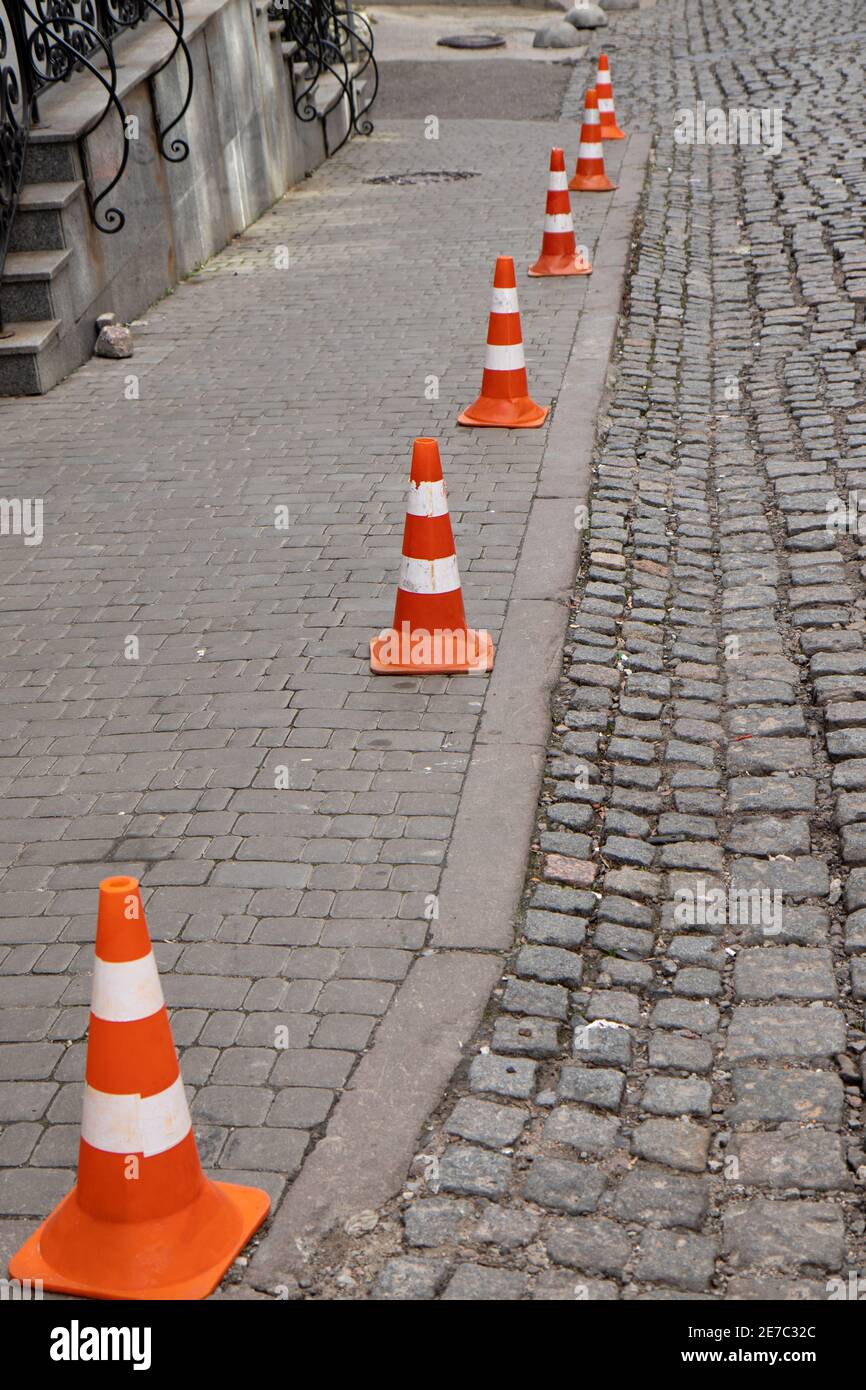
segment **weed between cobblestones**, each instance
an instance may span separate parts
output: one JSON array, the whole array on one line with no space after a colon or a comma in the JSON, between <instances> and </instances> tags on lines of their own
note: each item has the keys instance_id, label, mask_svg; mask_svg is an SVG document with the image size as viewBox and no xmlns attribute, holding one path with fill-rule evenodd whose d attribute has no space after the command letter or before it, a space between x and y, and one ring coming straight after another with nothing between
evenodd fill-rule
<instances>
[{"instance_id":1,"label":"weed between cobblestones","mask_svg":"<svg viewBox=\"0 0 866 1390\"><path fill-rule=\"evenodd\" d=\"M828 1299L866 1262L863 1140L866 854L866 692L863 546L826 531L826 498L866 482L866 409L855 334L866 299L862 106L853 95L863 66L845 40L857 8L841 2L813 16L807 53L797 20L782 3L715 4L707 0L634 15L616 31L617 90L649 94L658 136L624 308L614 389L598 440L589 535L579 578L522 921L522 935L477 1036L424 1136L405 1189L364 1242L334 1236L307 1280L311 1297L490 1299ZM711 105L783 105L787 143L777 162L753 150L674 146L672 110L699 97ZM785 895L780 932L751 924L681 929L672 915L674 893L764 884ZM812 142L831 109L831 148ZM828 56L848 55L826 91Z\"/></svg>"}]
</instances>

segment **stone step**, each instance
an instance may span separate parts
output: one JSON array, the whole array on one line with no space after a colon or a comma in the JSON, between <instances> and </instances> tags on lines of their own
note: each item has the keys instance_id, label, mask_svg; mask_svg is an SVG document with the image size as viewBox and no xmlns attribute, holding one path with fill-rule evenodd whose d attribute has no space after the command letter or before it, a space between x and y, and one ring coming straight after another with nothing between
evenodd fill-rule
<instances>
[{"instance_id":1,"label":"stone step","mask_svg":"<svg viewBox=\"0 0 866 1390\"><path fill-rule=\"evenodd\" d=\"M63 249L65 245L62 222L63 213L74 204L77 199L84 197L85 187L83 180L29 183L22 188L10 236L9 251L42 251Z\"/></svg>"},{"instance_id":2,"label":"stone step","mask_svg":"<svg viewBox=\"0 0 866 1390\"><path fill-rule=\"evenodd\" d=\"M82 177L81 158L77 142L69 139L56 138L40 141L29 140L25 156L24 177L24 184L29 185L35 183L76 181Z\"/></svg>"},{"instance_id":3,"label":"stone step","mask_svg":"<svg viewBox=\"0 0 866 1390\"><path fill-rule=\"evenodd\" d=\"M343 77L343 68L339 67L339 78L326 72L321 76L307 97L307 101L315 108L319 119L324 120L339 103L345 95L343 84L339 79ZM292 52L297 49L297 45L282 44L284 57L291 61L295 91L303 90L307 84L304 78L306 63L292 57ZM362 65L361 61L349 61L346 67L350 81L354 80ZM362 96L365 84L363 80L357 89L358 97Z\"/></svg>"},{"instance_id":4,"label":"stone step","mask_svg":"<svg viewBox=\"0 0 866 1390\"><path fill-rule=\"evenodd\" d=\"M343 84L335 77L327 74L320 79L311 95L320 117L324 118L336 107L345 95ZM347 65L350 82L353 81L360 67L360 63L355 62Z\"/></svg>"},{"instance_id":5,"label":"stone step","mask_svg":"<svg viewBox=\"0 0 866 1390\"><path fill-rule=\"evenodd\" d=\"M19 199L19 210L38 211L48 211L61 210L70 205L72 201L84 192L84 181L78 180L33 182L24 186L21 191Z\"/></svg>"},{"instance_id":6,"label":"stone step","mask_svg":"<svg viewBox=\"0 0 866 1390\"><path fill-rule=\"evenodd\" d=\"M61 322L57 319L19 322L6 320L0 342L0 395L21 395L40 394L57 380L57 367L54 359L58 345Z\"/></svg>"},{"instance_id":7,"label":"stone step","mask_svg":"<svg viewBox=\"0 0 866 1390\"><path fill-rule=\"evenodd\" d=\"M44 321L54 318L55 282L68 265L72 254L68 248L47 250L10 252L7 256L0 286L4 316L11 321L28 322Z\"/></svg>"}]
</instances>

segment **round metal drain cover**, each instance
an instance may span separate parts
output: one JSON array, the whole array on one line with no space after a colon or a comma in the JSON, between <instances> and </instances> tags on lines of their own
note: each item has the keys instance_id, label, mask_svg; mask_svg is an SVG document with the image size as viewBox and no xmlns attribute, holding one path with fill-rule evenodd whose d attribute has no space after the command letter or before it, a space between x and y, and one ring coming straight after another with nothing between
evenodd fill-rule
<instances>
[{"instance_id":1,"label":"round metal drain cover","mask_svg":"<svg viewBox=\"0 0 866 1390\"><path fill-rule=\"evenodd\" d=\"M457 49L489 49L507 45L504 36L490 33L487 34L474 34L454 35L441 38L437 41L437 46L445 46Z\"/></svg>"},{"instance_id":2,"label":"round metal drain cover","mask_svg":"<svg viewBox=\"0 0 866 1390\"><path fill-rule=\"evenodd\" d=\"M422 171L388 174L371 177L364 182L371 184L382 185L396 185L400 186L418 184L427 184L458 181L464 180L479 176L476 171Z\"/></svg>"}]
</instances>

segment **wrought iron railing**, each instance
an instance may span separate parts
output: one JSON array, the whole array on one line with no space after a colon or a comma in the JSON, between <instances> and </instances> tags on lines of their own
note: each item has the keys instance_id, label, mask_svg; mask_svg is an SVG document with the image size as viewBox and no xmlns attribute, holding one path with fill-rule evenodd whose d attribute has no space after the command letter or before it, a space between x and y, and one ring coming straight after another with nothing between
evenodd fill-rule
<instances>
[{"instance_id":1,"label":"wrought iron railing","mask_svg":"<svg viewBox=\"0 0 866 1390\"><path fill-rule=\"evenodd\" d=\"M316 87L323 78L333 78L336 84L335 104L345 98L348 112L347 128L343 136L327 153L334 154L353 134L370 135L374 127L368 115L378 91L379 75L374 53L374 41L371 25L364 15L353 9L351 0L273 0L269 12L272 18L282 20L285 40L296 46L294 65L298 70L293 96L294 112L303 122L313 121L319 113L313 99Z\"/></svg>"},{"instance_id":2,"label":"wrought iron railing","mask_svg":"<svg viewBox=\"0 0 866 1390\"><path fill-rule=\"evenodd\" d=\"M86 190L92 221L101 232L116 233L124 226L125 217L120 208L105 204L124 175L129 156L130 130L123 102L118 93L115 47L122 35L152 17L170 28L173 41L169 53L152 76L163 70L179 54L184 65L185 84L180 110L156 132L160 155L171 162L180 162L190 153L187 143L177 136L166 142L188 108L192 96L193 68L185 40L182 0L164 0L162 7L153 0L0 0L0 278L2 273L23 179L28 136L39 118L38 101L42 93L78 73L88 72L103 90L104 104L93 130L114 110L119 120L117 166L112 179L97 193L90 170L84 165ZM0 329L2 333L2 307L0 303Z\"/></svg>"}]
</instances>

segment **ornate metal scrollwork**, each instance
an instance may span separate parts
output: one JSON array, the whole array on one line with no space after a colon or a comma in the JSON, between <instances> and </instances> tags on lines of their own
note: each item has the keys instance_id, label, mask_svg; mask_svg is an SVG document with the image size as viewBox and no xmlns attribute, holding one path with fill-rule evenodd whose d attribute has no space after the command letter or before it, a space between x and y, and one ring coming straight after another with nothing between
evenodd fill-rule
<instances>
[{"instance_id":1,"label":"ornate metal scrollwork","mask_svg":"<svg viewBox=\"0 0 866 1390\"><path fill-rule=\"evenodd\" d=\"M87 0L21 0L27 32L27 56L35 94L56 83L66 81L77 71L87 70L105 90L105 104L96 125L100 125L112 106L116 111L123 130L126 114L116 91L117 72L112 45L84 16L96 19L93 2ZM126 168L129 154L128 141L123 137L123 146L118 169L110 182L98 195L94 195L88 178L87 187L91 216L96 228L107 233L117 233L125 224L125 216L119 208L110 206L102 214L100 206L118 184ZM105 61L105 69L96 65L100 57Z\"/></svg>"},{"instance_id":2,"label":"ornate metal scrollwork","mask_svg":"<svg viewBox=\"0 0 866 1390\"><path fill-rule=\"evenodd\" d=\"M26 86L21 70L20 50L23 38L18 29L18 15L5 0L0 0L0 274L3 267L22 180L31 112ZM4 331L0 316L0 334Z\"/></svg>"},{"instance_id":3,"label":"ornate metal scrollwork","mask_svg":"<svg viewBox=\"0 0 866 1390\"><path fill-rule=\"evenodd\" d=\"M359 66L354 75L352 87L352 125L357 133L366 136L373 132L373 124L367 115L372 106L378 91L379 79L378 67L374 57L374 39L371 26L365 15L350 8L341 13L334 8L334 17L338 29L346 36L352 57L359 61ZM368 73L371 88L363 104L359 106L357 94L359 80Z\"/></svg>"},{"instance_id":4,"label":"ornate metal scrollwork","mask_svg":"<svg viewBox=\"0 0 866 1390\"><path fill-rule=\"evenodd\" d=\"M283 20L285 40L294 44L305 69L294 92L293 101L296 116L305 123L314 120L318 113L311 97L319 81L327 75L336 81L341 99L345 98L348 104L349 120L345 136L328 152L333 154L346 142L353 131L364 136L372 133L373 125L368 115L378 89L378 71L373 52L373 35L369 21L348 6L338 10L337 0L275 0L269 12L272 18ZM358 97L358 81L368 73L373 87L360 106Z\"/></svg>"},{"instance_id":5,"label":"ornate metal scrollwork","mask_svg":"<svg viewBox=\"0 0 866 1390\"><path fill-rule=\"evenodd\" d=\"M161 72L170 64L177 54L181 55L185 65L186 89L184 100L177 115L159 131L159 146L161 154L168 162L181 163L189 156L189 145L184 139L176 137L167 148L165 141L170 132L179 124L189 107L193 90L193 67L190 53L184 38L184 13L180 0L175 0L174 8L178 11L176 20L172 15L172 0L166 0L165 8L161 9L151 0L141 0L142 4L155 13L173 32L175 39L174 45L166 58L155 71L153 76Z\"/></svg>"},{"instance_id":6,"label":"ornate metal scrollwork","mask_svg":"<svg viewBox=\"0 0 866 1390\"><path fill-rule=\"evenodd\" d=\"M172 162L182 162L189 154L188 142L176 136L169 144L166 139L186 113L192 97L193 73L191 58L184 37L184 16L181 0L165 0L162 6L154 0L0 0L0 275L2 270L21 187L29 131L38 118L39 94L86 71L103 89L104 103L94 130L113 109L120 123L121 143L116 171L106 187L95 193L91 174L86 170L86 185L91 218L99 231L117 234L125 224L125 214L116 206L104 206L126 171L129 155L126 111L117 89L117 66L113 48L125 33L153 16L169 28L175 40L167 56L152 76L161 71L180 53L185 65L185 93L179 112L157 132L160 156Z\"/></svg>"}]
</instances>

